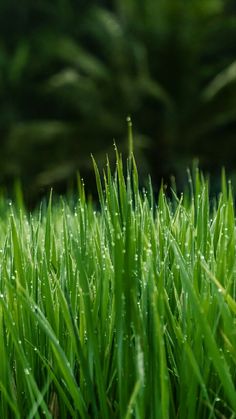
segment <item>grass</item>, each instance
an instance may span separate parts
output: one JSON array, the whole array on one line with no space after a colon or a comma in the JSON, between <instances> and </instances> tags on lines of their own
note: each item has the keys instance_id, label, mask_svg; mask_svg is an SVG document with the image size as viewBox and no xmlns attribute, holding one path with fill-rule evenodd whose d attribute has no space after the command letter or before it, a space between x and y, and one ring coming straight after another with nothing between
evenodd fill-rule
<instances>
[{"instance_id":1,"label":"grass","mask_svg":"<svg viewBox=\"0 0 236 419\"><path fill-rule=\"evenodd\" d=\"M102 180L94 162L100 206L97 210L86 196L82 182L78 181L78 199L74 207L66 199L54 203L51 195L47 208L43 206L32 215L25 211L21 194L14 205L7 205L3 197L0 203L1 218L0 227L0 413L1 419L20 418L122 418L153 419L181 418L236 418L236 404L236 237L233 192L223 173L221 194L213 200L209 200L209 184L197 170L189 181L189 191L179 197L172 190L172 198L167 198L162 187L155 201L150 183L147 191L140 192L135 161L130 156L127 170L123 170L121 158L117 155L116 173L112 175L108 164Z\"/></svg>"}]
</instances>

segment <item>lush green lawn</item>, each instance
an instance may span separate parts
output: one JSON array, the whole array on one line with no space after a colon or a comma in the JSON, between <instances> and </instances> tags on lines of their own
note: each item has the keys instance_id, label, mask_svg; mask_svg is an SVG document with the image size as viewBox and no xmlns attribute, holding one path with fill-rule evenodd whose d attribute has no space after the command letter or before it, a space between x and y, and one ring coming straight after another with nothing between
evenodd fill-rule
<instances>
[{"instance_id":1,"label":"lush green lawn","mask_svg":"<svg viewBox=\"0 0 236 419\"><path fill-rule=\"evenodd\" d=\"M112 177L108 166L102 185L95 165L95 171L101 207L96 212L84 193L83 184L79 182L79 196L75 209L65 201L54 203L50 200L47 210L41 209L31 217L20 205L7 206L1 201L0 244L0 418L71 418L164 418L234 418L236 410L236 261L235 254L236 236L233 198L231 188L222 176L222 193L213 203L209 199L207 182L196 172L193 182L189 181L189 192L179 198L174 194L169 201L161 189L156 203L151 190L139 193L137 171L130 159L128 176L124 178L121 160L117 157L117 173Z\"/></svg>"}]
</instances>

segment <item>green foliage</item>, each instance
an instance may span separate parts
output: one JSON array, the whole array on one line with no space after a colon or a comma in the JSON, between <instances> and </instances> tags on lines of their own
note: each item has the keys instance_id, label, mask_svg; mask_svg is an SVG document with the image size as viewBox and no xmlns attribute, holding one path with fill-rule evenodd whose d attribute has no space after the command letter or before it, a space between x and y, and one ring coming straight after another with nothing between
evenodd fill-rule
<instances>
[{"instance_id":1,"label":"green foliage","mask_svg":"<svg viewBox=\"0 0 236 419\"><path fill-rule=\"evenodd\" d=\"M66 199L55 203L51 193L47 209L43 206L32 215L25 211L19 186L16 185L17 206L1 202L0 243L0 418L50 418L54 417L93 418L203 418L235 417L236 405L235 373L236 359L235 317L236 313L236 267L235 250L236 236L233 191L222 172L222 192L214 202L209 202L209 184L197 170L190 179L189 191L179 198L173 190L173 198L169 201L161 187L156 205L150 183L148 192L139 190L137 169L132 155L128 160L126 171L116 150L116 170L113 176L108 162L102 178L94 161L94 166L100 204L100 208L95 211L91 201L87 199L82 181L78 178L78 200L72 207Z\"/></svg>"},{"instance_id":2,"label":"green foliage","mask_svg":"<svg viewBox=\"0 0 236 419\"><path fill-rule=\"evenodd\" d=\"M149 155L154 178L170 170L178 171L180 166L194 155L199 155L202 164L210 166L219 163L234 162L235 117L236 113L235 92L235 63L236 23L234 2L230 0L193 0L139 1L135 0L89 1L58 0L17 3L12 0L2 0L0 18L0 77L1 99L0 105L1 155L1 175L3 180L21 177L32 195L45 185L64 181L72 176L79 167L83 172L91 170L90 155L92 150L98 162L103 161L104 151L109 152L114 138L124 152L125 146L125 118L130 114L135 124L136 154L138 161L142 160L144 170Z\"/></svg>"}]
</instances>

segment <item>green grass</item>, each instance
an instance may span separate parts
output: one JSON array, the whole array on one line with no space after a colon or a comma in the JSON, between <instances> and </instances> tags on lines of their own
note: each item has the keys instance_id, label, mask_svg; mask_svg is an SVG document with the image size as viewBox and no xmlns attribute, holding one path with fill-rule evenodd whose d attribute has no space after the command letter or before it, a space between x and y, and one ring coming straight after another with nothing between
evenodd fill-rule
<instances>
[{"instance_id":1,"label":"green grass","mask_svg":"<svg viewBox=\"0 0 236 419\"><path fill-rule=\"evenodd\" d=\"M21 193L14 205L7 205L3 197L0 202L1 219L0 224L0 414L1 419L20 418L99 418L103 419L190 418L236 418L236 404L236 237L234 207L234 199L231 186L222 173L222 190L220 196L210 201L208 183L198 171L189 180L189 191L179 197L173 190L171 199L167 198L162 187L156 200L153 195L151 181L147 192L140 192L137 173L130 143L130 156L125 171L118 155L115 175L111 174L109 163L102 179L94 162L100 206L97 210L86 196L82 182L78 181L78 199L74 208L66 199L55 203L51 195L47 208L43 206L31 216L24 208Z\"/></svg>"}]
</instances>

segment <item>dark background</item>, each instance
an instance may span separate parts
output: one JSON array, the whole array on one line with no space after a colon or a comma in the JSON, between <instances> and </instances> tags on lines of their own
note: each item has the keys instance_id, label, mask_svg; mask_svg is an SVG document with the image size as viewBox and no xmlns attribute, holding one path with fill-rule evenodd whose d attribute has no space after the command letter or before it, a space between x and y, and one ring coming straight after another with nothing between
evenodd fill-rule
<instances>
[{"instance_id":1,"label":"dark background","mask_svg":"<svg viewBox=\"0 0 236 419\"><path fill-rule=\"evenodd\" d=\"M126 117L131 114L134 127L135 152L142 177L150 172L156 185L164 177L174 174L179 182L183 182L186 168L196 156L202 168L212 173L213 177L219 175L221 166L225 165L233 178L236 165L236 2L232 0L117 0L102 1L68 0L0 0L0 184L10 188L16 178L21 179L28 201L34 203L52 184L57 191L66 191L77 170L81 172L89 188L92 177L91 152L102 167L107 152L112 157L114 139L122 153L126 153L127 136Z\"/></svg>"}]
</instances>

